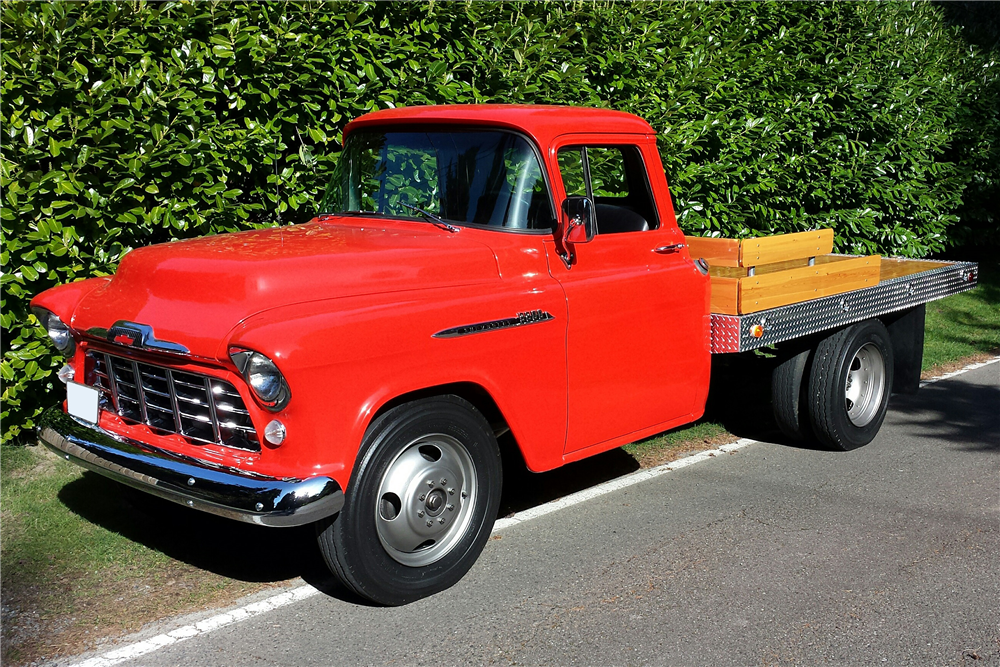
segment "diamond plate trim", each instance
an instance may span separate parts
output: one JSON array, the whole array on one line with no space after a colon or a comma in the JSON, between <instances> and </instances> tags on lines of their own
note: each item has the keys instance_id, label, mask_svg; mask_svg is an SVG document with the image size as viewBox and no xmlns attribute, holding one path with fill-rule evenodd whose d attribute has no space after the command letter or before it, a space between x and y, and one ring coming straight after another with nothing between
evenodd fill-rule
<instances>
[{"instance_id":1,"label":"diamond plate trim","mask_svg":"<svg viewBox=\"0 0 1000 667\"><path fill-rule=\"evenodd\" d=\"M760 348L908 308L972 289L977 285L978 264L969 262L941 262L942 267L881 282L875 286L740 316L717 314L711 315L712 353L738 353ZM765 330L761 338L754 338L752 328L760 323Z\"/></svg>"}]
</instances>

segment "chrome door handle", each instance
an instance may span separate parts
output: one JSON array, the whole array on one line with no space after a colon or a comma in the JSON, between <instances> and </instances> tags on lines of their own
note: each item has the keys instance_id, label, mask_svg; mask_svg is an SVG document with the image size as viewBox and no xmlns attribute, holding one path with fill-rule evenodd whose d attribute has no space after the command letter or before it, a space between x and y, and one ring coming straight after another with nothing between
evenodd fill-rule
<instances>
[{"instance_id":1,"label":"chrome door handle","mask_svg":"<svg viewBox=\"0 0 1000 667\"><path fill-rule=\"evenodd\" d=\"M657 247L653 249L653 252L659 254L669 254L674 253L678 251L686 245L682 243L676 243L678 244L666 245Z\"/></svg>"}]
</instances>

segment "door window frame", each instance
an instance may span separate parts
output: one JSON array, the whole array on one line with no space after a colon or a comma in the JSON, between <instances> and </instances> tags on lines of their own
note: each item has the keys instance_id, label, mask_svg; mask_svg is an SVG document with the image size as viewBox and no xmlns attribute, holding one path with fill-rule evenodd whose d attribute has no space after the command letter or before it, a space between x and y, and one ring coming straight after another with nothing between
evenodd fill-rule
<instances>
[{"instance_id":1,"label":"door window frame","mask_svg":"<svg viewBox=\"0 0 1000 667\"><path fill-rule=\"evenodd\" d=\"M594 204L589 161L586 154L586 148L615 148L620 149L624 160L624 149L631 149L635 151L640 163L642 185L648 198L654 219L647 221L651 227L645 232L621 232L613 234L600 234L600 224L595 238L637 233L646 233L663 229L659 206L653 192L644 148L648 141L648 137L641 135L616 135L609 142L609 135L572 134L559 136L552 144L550 150L550 168L558 177L558 185L563 199L568 196L558 156L560 150L571 148L581 148L586 195ZM558 208L561 219L565 216L560 204Z\"/></svg>"}]
</instances>

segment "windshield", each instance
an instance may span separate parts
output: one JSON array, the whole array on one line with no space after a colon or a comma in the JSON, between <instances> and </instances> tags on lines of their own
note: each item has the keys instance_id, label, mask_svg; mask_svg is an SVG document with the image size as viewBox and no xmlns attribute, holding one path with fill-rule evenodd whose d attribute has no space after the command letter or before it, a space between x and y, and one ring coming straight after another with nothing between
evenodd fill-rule
<instances>
[{"instance_id":1,"label":"windshield","mask_svg":"<svg viewBox=\"0 0 1000 667\"><path fill-rule=\"evenodd\" d=\"M554 221L545 181L535 153L525 139L513 133L501 131L422 130L397 132L373 129L357 131L349 135L320 208L320 214L357 213L423 219L422 214L406 206L420 208L451 223L518 229L553 229Z\"/></svg>"}]
</instances>

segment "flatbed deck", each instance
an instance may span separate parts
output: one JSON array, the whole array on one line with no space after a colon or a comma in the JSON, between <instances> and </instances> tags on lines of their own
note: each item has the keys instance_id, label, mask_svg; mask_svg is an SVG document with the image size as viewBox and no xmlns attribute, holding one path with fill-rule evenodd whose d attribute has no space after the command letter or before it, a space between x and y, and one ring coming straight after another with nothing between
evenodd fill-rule
<instances>
[{"instance_id":1,"label":"flatbed deck","mask_svg":"<svg viewBox=\"0 0 1000 667\"><path fill-rule=\"evenodd\" d=\"M833 237L832 229L819 231L742 240L687 237L692 257L703 257L709 262L712 285L711 315L712 353L737 353L765 347L803 336L914 307L924 303L972 289L977 285L978 267L977 263L831 254Z\"/></svg>"}]
</instances>

